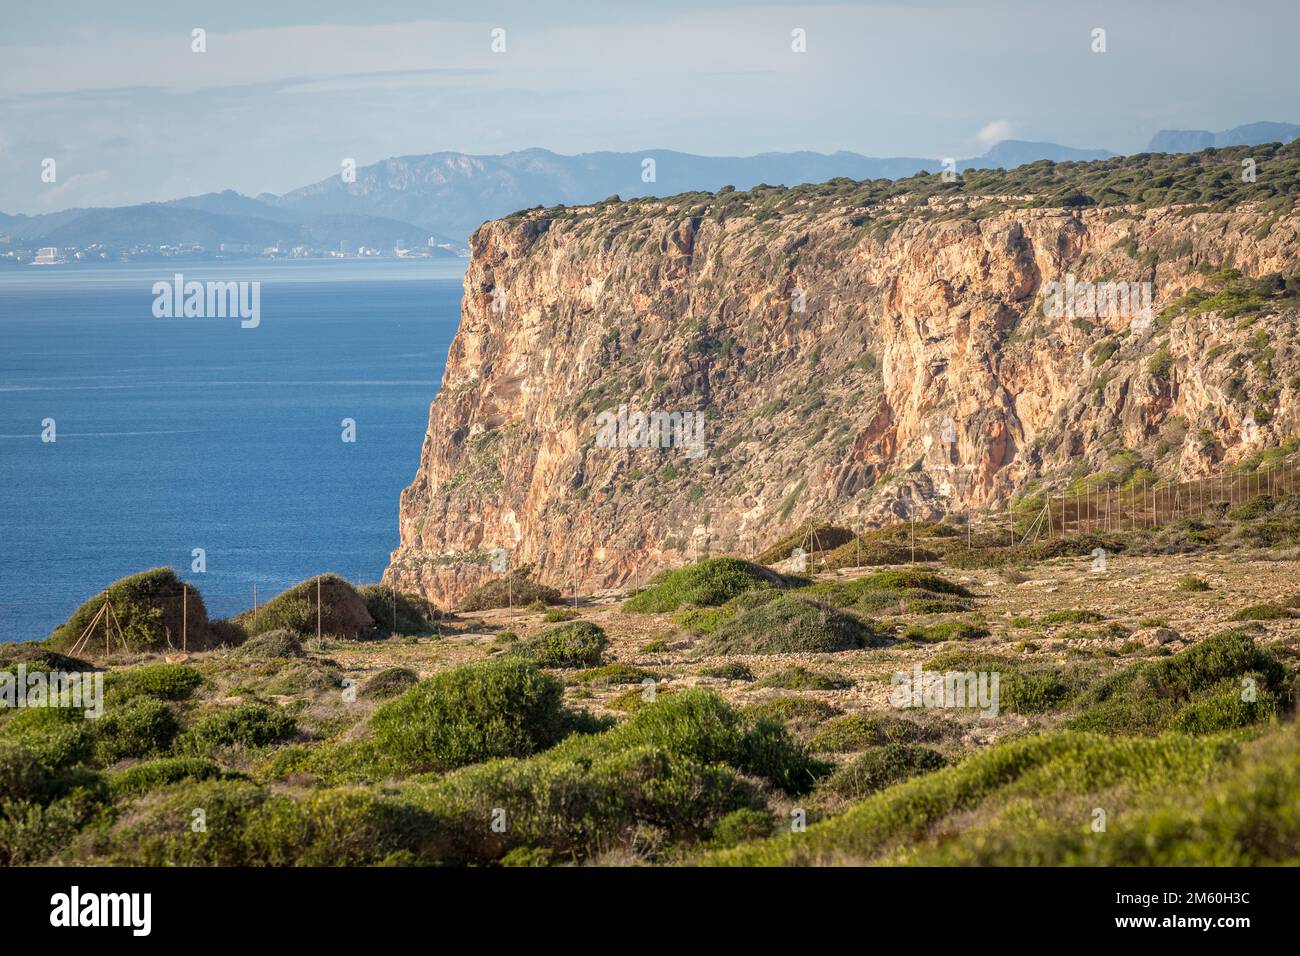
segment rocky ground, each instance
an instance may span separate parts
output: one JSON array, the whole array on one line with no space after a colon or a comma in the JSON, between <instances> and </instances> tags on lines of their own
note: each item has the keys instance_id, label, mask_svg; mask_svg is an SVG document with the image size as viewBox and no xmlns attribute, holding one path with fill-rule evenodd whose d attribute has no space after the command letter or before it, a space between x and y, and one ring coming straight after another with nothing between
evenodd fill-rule
<instances>
[{"instance_id":1,"label":"rocky ground","mask_svg":"<svg viewBox=\"0 0 1300 956\"><path fill-rule=\"evenodd\" d=\"M991 634L979 640L828 653L708 656L700 650L701 638L674 625L671 614L625 614L619 609L630 592L614 589L564 605L608 634L607 661L652 670L657 692L704 685L739 707L793 694L823 701L842 712L889 712L889 676L960 645L1046 664L1095 658L1117 668L1155 653L1173 653L1225 628L1243 626L1230 620L1236 611L1300 591L1300 572L1294 562L1212 554L1151 557L1110 556L1105 573L1094 572L1092 558L1060 558L1005 575L997 571L943 572L975 592L977 608ZM426 677L434 671L503 653L495 636L506 629L526 638L556 625L544 621L544 611L518 608L462 615L442 636L371 643L327 644L325 650L356 681L392 665L410 667ZM787 689L757 686L767 676L794 665L852 678L853 687L833 690ZM569 685L566 698L597 713L621 716L626 712L610 705L626 694L628 685ZM1300 618L1249 623L1259 642L1300 656ZM968 715L964 720L971 742L990 742L1008 731L1037 723L1014 714L1003 714L993 721ZM699 676L700 669L725 662L743 662L758 680L742 681ZM1042 615L1061 610L1093 611L1105 620L1088 625L1038 623ZM971 617L967 614L933 615L898 614L886 618L900 627ZM857 568L813 575L816 580L855 580L880 568ZM1176 583L1186 575L1202 579L1211 589L1198 592L1181 591Z\"/></svg>"}]
</instances>

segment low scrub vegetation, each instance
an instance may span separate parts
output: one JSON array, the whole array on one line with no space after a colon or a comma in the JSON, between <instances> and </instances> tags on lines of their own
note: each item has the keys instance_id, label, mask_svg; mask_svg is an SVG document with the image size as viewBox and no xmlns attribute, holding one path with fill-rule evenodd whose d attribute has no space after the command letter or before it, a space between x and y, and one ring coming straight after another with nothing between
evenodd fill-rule
<instances>
[{"instance_id":1,"label":"low scrub vegetation","mask_svg":"<svg viewBox=\"0 0 1300 956\"><path fill-rule=\"evenodd\" d=\"M783 588L789 586L787 579L763 566L735 558L713 558L655 576L646 587L624 603L623 610L629 613L667 613L686 607L716 607L744 592L762 588Z\"/></svg>"},{"instance_id":2,"label":"low scrub vegetation","mask_svg":"<svg viewBox=\"0 0 1300 956\"><path fill-rule=\"evenodd\" d=\"M706 651L713 655L807 653L835 652L882 645L890 639L888 633L874 624L804 595L794 594L779 596L761 605L740 613L719 626L706 643Z\"/></svg>"}]
</instances>

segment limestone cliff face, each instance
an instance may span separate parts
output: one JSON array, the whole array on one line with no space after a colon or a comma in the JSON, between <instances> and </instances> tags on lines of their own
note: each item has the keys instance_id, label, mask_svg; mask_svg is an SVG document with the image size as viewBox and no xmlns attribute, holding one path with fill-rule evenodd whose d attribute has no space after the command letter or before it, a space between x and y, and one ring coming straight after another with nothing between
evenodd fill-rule
<instances>
[{"instance_id":1,"label":"limestone cliff face","mask_svg":"<svg viewBox=\"0 0 1300 956\"><path fill-rule=\"evenodd\" d=\"M1241 204L1224 211L1019 208L976 198L937 203L885 233L865 228L860 211L813 199L773 206L761 191L743 201L721 194L532 212L483 225L472 238L460 326L432 412L417 475L400 499L401 542L384 579L446 604L488 577L487 554L508 548L512 564L532 563L545 583L586 592L682 563L683 554L744 552L813 517L846 524L996 505L1029 481L1103 472L1119 456L1140 459L1166 477L1201 476L1298 432L1296 310L1159 315L1163 308L1228 263L1248 277L1298 272L1300 217ZM1044 316L1044 285L1077 279L1151 283L1153 315ZM703 413L703 449L647 447L634 427L636 412ZM598 416L623 405L632 419L624 432Z\"/></svg>"}]
</instances>

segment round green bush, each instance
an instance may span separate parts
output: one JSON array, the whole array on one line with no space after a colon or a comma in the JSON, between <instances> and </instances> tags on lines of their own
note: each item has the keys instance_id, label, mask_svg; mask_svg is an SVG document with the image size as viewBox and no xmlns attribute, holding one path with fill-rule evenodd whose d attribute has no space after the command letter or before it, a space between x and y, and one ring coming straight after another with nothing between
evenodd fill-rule
<instances>
[{"instance_id":1,"label":"round green bush","mask_svg":"<svg viewBox=\"0 0 1300 956\"><path fill-rule=\"evenodd\" d=\"M264 685L264 692L269 695L284 696L297 696L334 690L344 685L341 673L336 669L311 660L293 661L277 672L274 677Z\"/></svg>"},{"instance_id":2,"label":"round green bush","mask_svg":"<svg viewBox=\"0 0 1300 956\"><path fill-rule=\"evenodd\" d=\"M718 847L730 847L746 841L760 839L771 835L773 831L773 818L767 811L748 808L741 808L725 815L718 820L712 831L712 843Z\"/></svg>"},{"instance_id":3,"label":"round green bush","mask_svg":"<svg viewBox=\"0 0 1300 956\"><path fill-rule=\"evenodd\" d=\"M33 753L14 741L0 740L0 805L10 801L36 801L46 795L50 785L49 773Z\"/></svg>"},{"instance_id":4,"label":"round green bush","mask_svg":"<svg viewBox=\"0 0 1300 956\"><path fill-rule=\"evenodd\" d=\"M718 655L743 654L817 653L850 650L882 644L889 640L886 633L850 614L818 601L799 595L784 595L763 605L743 612L719 625L705 646L707 653Z\"/></svg>"},{"instance_id":5,"label":"round green bush","mask_svg":"<svg viewBox=\"0 0 1300 956\"><path fill-rule=\"evenodd\" d=\"M103 591L83 603L68 620L51 634L47 642L51 649L65 653L78 644L85 630L95 619L106 598L111 602L114 624L109 651L120 651L117 627L121 627L121 636L132 651L164 651L181 646L183 628L187 647L192 650L206 649L215 645L209 630L205 605L198 589L180 582L172 568L160 567L141 572L115 581ZM91 658L105 654L103 620L96 624L96 633L79 653Z\"/></svg>"},{"instance_id":6,"label":"round green bush","mask_svg":"<svg viewBox=\"0 0 1300 956\"><path fill-rule=\"evenodd\" d=\"M232 656L242 660L256 660L261 661L304 657L305 653L297 636L287 629L273 629L251 638L232 652Z\"/></svg>"},{"instance_id":7,"label":"round green bush","mask_svg":"<svg viewBox=\"0 0 1300 956\"><path fill-rule=\"evenodd\" d=\"M325 574L301 582L257 608L238 615L234 621L252 636L280 629L287 630L301 639L317 634L318 620L321 633L350 639L374 636L375 623L362 597L350 582L335 574Z\"/></svg>"},{"instance_id":8,"label":"round green bush","mask_svg":"<svg viewBox=\"0 0 1300 956\"><path fill-rule=\"evenodd\" d=\"M292 717L278 709L258 704L243 704L211 713L196 722L187 732L188 744L199 747L222 746L260 747L286 739L296 733L296 723Z\"/></svg>"},{"instance_id":9,"label":"round green bush","mask_svg":"<svg viewBox=\"0 0 1300 956\"><path fill-rule=\"evenodd\" d=\"M142 794L183 781L192 780L196 781L222 778L224 774L220 767L211 760L193 757L165 757L135 765L113 774L107 780L113 794L126 795Z\"/></svg>"},{"instance_id":10,"label":"round green bush","mask_svg":"<svg viewBox=\"0 0 1300 956\"><path fill-rule=\"evenodd\" d=\"M495 757L524 757L553 744L563 732L562 686L529 663L514 657L463 666L434 675L379 708L370 719L376 747L399 768L411 772L442 771Z\"/></svg>"},{"instance_id":11,"label":"round green bush","mask_svg":"<svg viewBox=\"0 0 1300 956\"><path fill-rule=\"evenodd\" d=\"M59 770L90 762L94 754L94 736L90 721L83 718L83 712L67 708L55 708L46 707L19 710L0 723L0 735L26 748L46 769Z\"/></svg>"},{"instance_id":12,"label":"round green bush","mask_svg":"<svg viewBox=\"0 0 1300 956\"><path fill-rule=\"evenodd\" d=\"M366 605L368 611L375 622L378 637L387 634L414 635L425 634L432 630L441 612L418 596L404 593L386 584L360 585L356 590Z\"/></svg>"},{"instance_id":13,"label":"round green bush","mask_svg":"<svg viewBox=\"0 0 1300 956\"><path fill-rule=\"evenodd\" d=\"M826 782L826 788L840 795L851 798L861 798L905 779L943 767L947 762L941 754L929 748L913 745L893 743L870 750L835 772Z\"/></svg>"},{"instance_id":14,"label":"round green bush","mask_svg":"<svg viewBox=\"0 0 1300 956\"><path fill-rule=\"evenodd\" d=\"M102 764L112 764L122 759L148 756L168 749L179 730L179 726L170 708L162 701L148 697L138 697L110 708L99 718L88 723L92 726L96 759Z\"/></svg>"},{"instance_id":15,"label":"round green bush","mask_svg":"<svg viewBox=\"0 0 1300 956\"><path fill-rule=\"evenodd\" d=\"M112 697L122 699L140 696L147 696L165 700L181 700L187 698L202 682L202 676L195 668L179 663L164 663L160 664L143 665L110 672L106 678L106 692Z\"/></svg>"},{"instance_id":16,"label":"round green bush","mask_svg":"<svg viewBox=\"0 0 1300 956\"><path fill-rule=\"evenodd\" d=\"M602 652L608 643L605 633L600 627L585 621L574 621L548 630L516 643L509 652L542 667L591 667L599 664Z\"/></svg>"},{"instance_id":17,"label":"round green bush","mask_svg":"<svg viewBox=\"0 0 1300 956\"><path fill-rule=\"evenodd\" d=\"M386 700L404 692L418 683L419 677L415 671L405 667L390 667L376 673L366 680L359 692L360 696L367 699Z\"/></svg>"},{"instance_id":18,"label":"round green bush","mask_svg":"<svg viewBox=\"0 0 1300 956\"><path fill-rule=\"evenodd\" d=\"M720 605L744 592L759 588L785 588L789 582L781 575L763 566L736 558L725 557L704 560L686 567L656 575L647 586L624 603L621 610L630 613L667 613L685 607L707 607Z\"/></svg>"},{"instance_id":19,"label":"round green bush","mask_svg":"<svg viewBox=\"0 0 1300 956\"><path fill-rule=\"evenodd\" d=\"M507 576L492 579L479 586L461 602L460 607L463 611L479 611L510 607L536 609L559 603L561 597L559 592L553 588L542 585L533 579L531 565L516 568Z\"/></svg>"},{"instance_id":20,"label":"round green bush","mask_svg":"<svg viewBox=\"0 0 1300 956\"><path fill-rule=\"evenodd\" d=\"M89 722L95 737L95 758L101 763L115 763L128 757L145 757L169 748L179 729L171 708L163 702L152 697L135 697L130 700L104 711L103 717Z\"/></svg>"}]
</instances>

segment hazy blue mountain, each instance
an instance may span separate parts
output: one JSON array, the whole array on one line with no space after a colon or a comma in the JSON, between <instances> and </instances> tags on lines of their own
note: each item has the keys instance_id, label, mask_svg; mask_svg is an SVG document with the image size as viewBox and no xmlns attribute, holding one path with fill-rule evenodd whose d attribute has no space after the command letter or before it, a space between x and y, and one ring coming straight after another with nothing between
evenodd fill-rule
<instances>
[{"instance_id":1,"label":"hazy blue mountain","mask_svg":"<svg viewBox=\"0 0 1300 956\"><path fill-rule=\"evenodd\" d=\"M1199 130L1161 130L1153 136L1147 148L1147 152L1167 152L1172 153L1195 152L1209 148L1218 148L1240 145L1253 145L1269 142L1288 142L1300 135L1300 125L1277 122L1257 122L1218 132Z\"/></svg>"},{"instance_id":2,"label":"hazy blue mountain","mask_svg":"<svg viewBox=\"0 0 1300 956\"><path fill-rule=\"evenodd\" d=\"M444 152L390 158L358 169L353 183L336 175L278 196L267 193L252 198L229 190L169 201L112 209L77 209L39 216L0 216L0 233L49 245L197 243L212 249L221 242L265 246L283 242L335 249L341 240L390 250L396 242L423 247L429 239L458 246L483 222L527 207L595 202L615 194L625 198L669 195L730 185L742 190L759 184L792 185L843 177L855 179L899 178L943 168L941 159L917 157L868 157L856 153L776 152L744 157L708 157L668 150L585 153L569 157L537 147L497 156ZM1300 125L1256 122L1221 132L1165 130L1154 137L1148 151L1187 152L1205 148L1293 139L1300 134ZM1097 160L1117 155L1104 149L1081 149L1050 143L1009 140L994 145L984 155L956 161L958 169L1013 167L1041 160L1060 162Z\"/></svg>"},{"instance_id":3,"label":"hazy blue mountain","mask_svg":"<svg viewBox=\"0 0 1300 956\"><path fill-rule=\"evenodd\" d=\"M748 157L708 157L667 150L586 153L568 157L542 149L530 149L497 156L447 152L391 158L356 170L355 182L345 183L338 175L265 201L282 207L312 213L365 212L417 223L432 230L466 236L484 221L530 206L595 202L615 194L625 198L671 195L696 190L714 191L727 184L743 190L759 184L791 185L843 177L855 179L899 178L942 168L940 159L919 157L872 158L849 152L826 154L812 152L766 153ZM1115 155L1105 150L1080 150L1054 144L1013 141L996 146L983 156L958 162L959 168L1008 167L1043 159L1058 161L1104 158ZM647 161L653 161L653 181L646 181Z\"/></svg>"},{"instance_id":4,"label":"hazy blue mountain","mask_svg":"<svg viewBox=\"0 0 1300 956\"><path fill-rule=\"evenodd\" d=\"M300 222L301 218L291 211L255 198L248 197L233 190L217 192L173 200L164 205L232 216L248 217L281 222Z\"/></svg>"},{"instance_id":5,"label":"hazy blue mountain","mask_svg":"<svg viewBox=\"0 0 1300 956\"><path fill-rule=\"evenodd\" d=\"M1007 140L996 144L980 157L963 161L958 164L960 168L1012 168L1041 160L1056 162L1087 161L1111 158L1118 154L1102 149L1080 149L1049 143Z\"/></svg>"},{"instance_id":6,"label":"hazy blue mountain","mask_svg":"<svg viewBox=\"0 0 1300 956\"><path fill-rule=\"evenodd\" d=\"M279 244L294 245L304 244L322 249L336 249L341 241L389 250L399 241L411 248L424 248L431 237L437 242L453 244L454 240L408 222L365 214L311 215L279 207L230 191L169 201L114 208L73 209L39 216L0 216L0 232L30 244L83 247L96 242L119 248L136 245L197 244L214 251L222 244L245 245L259 249ZM434 256L455 255L446 249L434 249Z\"/></svg>"}]
</instances>

